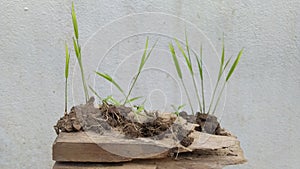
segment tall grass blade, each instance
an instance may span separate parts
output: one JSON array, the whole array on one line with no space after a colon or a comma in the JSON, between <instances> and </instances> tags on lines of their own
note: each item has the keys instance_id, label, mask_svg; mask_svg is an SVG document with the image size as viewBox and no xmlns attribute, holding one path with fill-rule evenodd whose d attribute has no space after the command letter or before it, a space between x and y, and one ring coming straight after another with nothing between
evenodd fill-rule
<instances>
[{"instance_id":1,"label":"tall grass blade","mask_svg":"<svg viewBox=\"0 0 300 169\"><path fill-rule=\"evenodd\" d=\"M141 71L147 59L146 55L147 57L147 52L148 46L149 38L147 37L145 46L143 55L142 56L141 63L140 61L139 71Z\"/></svg>"},{"instance_id":2,"label":"tall grass blade","mask_svg":"<svg viewBox=\"0 0 300 169\"><path fill-rule=\"evenodd\" d=\"M74 30L75 35L76 39L79 39L78 27L76 15L74 7L74 3L72 1L72 10L71 11L72 19Z\"/></svg>"},{"instance_id":3,"label":"tall grass blade","mask_svg":"<svg viewBox=\"0 0 300 169\"><path fill-rule=\"evenodd\" d=\"M67 93L68 91L68 85L67 87L68 83L67 85L68 81L69 69L69 64L70 56L68 46L66 42L65 44L65 52L66 54L65 59L66 57L65 66L65 114L67 113L67 109L68 105L67 107L68 93Z\"/></svg>"},{"instance_id":4,"label":"tall grass blade","mask_svg":"<svg viewBox=\"0 0 300 169\"><path fill-rule=\"evenodd\" d=\"M239 53L233 64L230 69L226 78L226 83L228 81L235 69L239 61L241 56L242 56L243 52L244 49L242 49Z\"/></svg>"},{"instance_id":5,"label":"tall grass blade","mask_svg":"<svg viewBox=\"0 0 300 169\"><path fill-rule=\"evenodd\" d=\"M141 98L143 98L143 96L137 96L139 97L135 97L127 100L126 103L130 103Z\"/></svg>"},{"instance_id":6,"label":"tall grass blade","mask_svg":"<svg viewBox=\"0 0 300 169\"><path fill-rule=\"evenodd\" d=\"M175 41L177 45L177 46L181 52L184 57L187 64L189 70L192 75L194 74L191 63L191 61L186 54L184 50L177 39L175 39Z\"/></svg>"},{"instance_id":7,"label":"tall grass blade","mask_svg":"<svg viewBox=\"0 0 300 169\"><path fill-rule=\"evenodd\" d=\"M74 37L73 36L73 41L75 53L77 58L80 63L81 61L81 56L78 44Z\"/></svg>"},{"instance_id":8,"label":"tall grass blade","mask_svg":"<svg viewBox=\"0 0 300 169\"><path fill-rule=\"evenodd\" d=\"M225 57L225 50L224 39L223 41L222 48L222 52L220 65L218 77L218 81L219 81L221 77L223 72L223 68Z\"/></svg>"},{"instance_id":9,"label":"tall grass blade","mask_svg":"<svg viewBox=\"0 0 300 169\"><path fill-rule=\"evenodd\" d=\"M98 93L90 86L89 87L89 88L95 96L97 96L101 101L102 99Z\"/></svg>"},{"instance_id":10,"label":"tall grass blade","mask_svg":"<svg viewBox=\"0 0 300 169\"><path fill-rule=\"evenodd\" d=\"M68 46L66 42L65 45L65 51L66 55L65 58L66 56L65 67L65 77L67 80L69 73L69 64L70 56Z\"/></svg>"},{"instance_id":11,"label":"tall grass blade","mask_svg":"<svg viewBox=\"0 0 300 169\"><path fill-rule=\"evenodd\" d=\"M169 48L172 55L173 59L176 69L178 75L181 80L182 78L182 74L181 69L179 65L179 62L178 62L174 47L171 42L170 44L169 42Z\"/></svg>"},{"instance_id":12,"label":"tall grass blade","mask_svg":"<svg viewBox=\"0 0 300 169\"><path fill-rule=\"evenodd\" d=\"M189 61L191 61L190 50L188 41L186 29L185 31L185 37L186 47L189 59Z\"/></svg>"},{"instance_id":13,"label":"tall grass blade","mask_svg":"<svg viewBox=\"0 0 300 169\"><path fill-rule=\"evenodd\" d=\"M111 83L124 95L125 95L123 90L117 83L117 81L116 83L110 75L98 72L95 73L100 76L101 77L102 77Z\"/></svg>"},{"instance_id":14,"label":"tall grass blade","mask_svg":"<svg viewBox=\"0 0 300 169\"><path fill-rule=\"evenodd\" d=\"M232 58L231 56L227 61L224 67L223 71L223 73L225 69L226 69L230 62Z\"/></svg>"},{"instance_id":15,"label":"tall grass blade","mask_svg":"<svg viewBox=\"0 0 300 169\"><path fill-rule=\"evenodd\" d=\"M183 79L181 69L176 55L174 47L172 43L169 43L169 48L172 55L172 56L174 63L174 64L176 68L177 73L180 79L186 94L188 101L189 104L193 115L194 115L194 112L191 102L187 89L183 81Z\"/></svg>"}]
</instances>

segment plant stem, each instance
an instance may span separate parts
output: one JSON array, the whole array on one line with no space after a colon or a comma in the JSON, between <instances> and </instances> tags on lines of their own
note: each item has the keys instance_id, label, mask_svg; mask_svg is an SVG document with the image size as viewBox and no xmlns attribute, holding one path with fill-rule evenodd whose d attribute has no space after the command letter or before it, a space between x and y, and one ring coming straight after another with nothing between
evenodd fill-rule
<instances>
[{"instance_id":1,"label":"plant stem","mask_svg":"<svg viewBox=\"0 0 300 169\"><path fill-rule=\"evenodd\" d=\"M134 78L134 80L131 86L130 85L130 89L127 95L126 96L125 100L123 104L124 105L125 105L130 95L137 80L139 75L140 75L141 71L139 70L137 74Z\"/></svg>"},{"instance_id":2,"label":"plant stem","mask_svg":"<svg viewBox=\"0 0 300 169\"><path fill-rule=\"evenodd\" d=\"M185 91L188 101L189 104L193 115L195 115L194 112L191 102L187 89L184 83L182 78L181 77L181 82Z\"/></svg>"},{"instance_id":3,"label":"plant stem","mask_svg":"<svg viewBox=\"0 0 300 169\"><path fill-rule=\"evenodd\" d=\"M203 109L203 113L205 113L205 102L204 89L204 83L202 78L201 80L201 85L202 95Z\"/></svg>"},{"instance_id":4,"label":"plant stem","mask_svg":"<svg viewBox=\"0 0 300 169\"><path fill-rule=\"evenodd\" d=\"M223 92L226 84L226 82L224 82L224 83L221 90L216 103L214 108L212 114L214 114L218 105Z\"/></svg>"},{"instance_id":5,"label":"plant stem","mask_svg":"<svg viewBox=\"0 0 300 169\"><path fill-rule=\"evenodd\" d=\"M199 106L200 111L199 109L200 113L202 113L202 108L200 98L196 84L194 76L194 74L192 74L192 77L193 83L196 93Z\"/></svg>"},{"instance_id":6,"label":"plant stem","mask_svg":"<svg viewBox=\"0 0 300 169\"><path fill-rule=\"evenodd\" d=\"M85 79L84 72L81 59L80 59L79 64L81 73L83 88L84 88L84 92L86 101L87 103L89 98L88 91ZM80 54L81 56L81 53Z\"/></svg>"},{"instance_id":7,"label":"plant stem","mask_svg":"<svg viewBox=\"0 0 300 169\"><path fill-rule=\"evenodd\" d=\"M67 77L65 80L65 115L67 112L67 99L68 101L67 96Z\"/></svg>"},{"instance_id":8,"label":"plant stem","mask_svg":"<svg viewBox=\"0 0 300 169\"><path fill-rule=\"evenodd\" d=\"M218 79L213 92L212 97L210 101L210 104L207 114L209 114L213 104L214 99L216 92L216 90L218 86L220 79Z\"/></svg>"}]
</instances>

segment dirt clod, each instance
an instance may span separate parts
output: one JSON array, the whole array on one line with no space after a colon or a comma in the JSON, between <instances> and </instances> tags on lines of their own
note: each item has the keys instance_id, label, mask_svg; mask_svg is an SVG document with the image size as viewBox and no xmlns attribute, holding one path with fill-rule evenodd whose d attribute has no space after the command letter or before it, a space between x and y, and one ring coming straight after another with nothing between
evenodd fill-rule
<instances>
[{"instance_id":1,"label":"dirt clod","mask_svg":"<svg viewBox=\"0 0 300 169\"><path fill-rule=\"evenodd\" d=\"M211 115L202 113L197 112L196 123L200 125L196 127L195 128L196 131L204 132L209 134L222 135L227 135L227 131L226 133L225 130L221 128L216 116Z\"/></svg>"}]
</instances>

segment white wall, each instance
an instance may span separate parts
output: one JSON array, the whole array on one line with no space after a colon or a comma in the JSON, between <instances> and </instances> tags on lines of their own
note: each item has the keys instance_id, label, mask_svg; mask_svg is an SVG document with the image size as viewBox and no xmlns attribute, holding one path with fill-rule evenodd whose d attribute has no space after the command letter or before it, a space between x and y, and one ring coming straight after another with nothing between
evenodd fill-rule
<instances>
[{"instance_id":1,"label":"white wall","mask_svg":"<svg viewBox=\"0 0 300 169\"><path fill-rule=\"evenodd\" d=\"M89 1L75 1L84 60L88 81L103 95L111 94L110 85L98 79L94 80L93 71L97 69L114 75L123 87L128 85L128 81L137 68L137 62L141 54L146 36L150 36L150 44L160 37L159 44L148 64L148 71L142 76L134 93L137 95L144 91L151 102L147 103L148 108L168 110L171 103L180 104L181 95L167 45L171 37L183 38L184 29L187 29L192 48L198 51L201 42L203 44L206 68L211 73L210 77L213 83L217 69L217 55L219 58L223 31L224 32L227 56L236 55L241 48L245 46L245 52L241 61L227 88L226 103L218 112L223 126L233 132L241 141L242 147L249 162L243 166L227 167L248 169L257 168L263 169L298 168L300 152L299 120L300 100L300 78L298 74L300 70L300 15L300 2L296 0L272 0L263 2L258 0L232 0L190 1L174 0L160 1L154 0L143 2L137 0L129 1L93 0ZM70 13L70 1L52 0L48 2L34 0L30 1L0 1L0 68L0 95L0 168L51 168L53 162L51 158L51 146L56 136L52 127L63 112L64 96L64 40L71 44L72 28ZM69 104L77 104L83 101L78 67L74 68L71 86L73 92L69 99ZM208 100L211 84L206 83ZM74 54L72 56L72 71L75 64Z\"/></svg>"}]
</instances>

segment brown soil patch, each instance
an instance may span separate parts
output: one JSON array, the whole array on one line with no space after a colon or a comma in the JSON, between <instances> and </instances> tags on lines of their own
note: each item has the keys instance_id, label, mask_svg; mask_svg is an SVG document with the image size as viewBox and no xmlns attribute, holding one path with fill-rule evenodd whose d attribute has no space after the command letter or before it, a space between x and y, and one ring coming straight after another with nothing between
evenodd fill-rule
<instances>
[{"instance_id":1,"label":"brown soil patch","mask_svg":"<svg viewBox=\"0 0 300 169\"><path fill-rule=\"evenodd\" d=\"M158 116L154 113L153 115L143 114L143 120L138 120L132 116L134 110L130 107L110 105L104 102L99 108L94 108L94 98L91 98L87 104L72 107L71 111L58 120L57 124L54 127L58 135L61 132L93 131L97 133L102 134L111 130L116 130L124 134L127 138L150 137L154 139L163 139L167 134L175 136L182 146L187 147L193 143L194 139L188 136L194 131L205 132L211 134L222 135L226 135L226 132L221 128L216 116L198 113L197 116L189 115L185 112L181 112L180 116L185 119L187 123L195 123L199 125L193 130L187 130L182 125L175 123L177 116L168 116L168 118Z\"/></svg>"}]
</instances>

